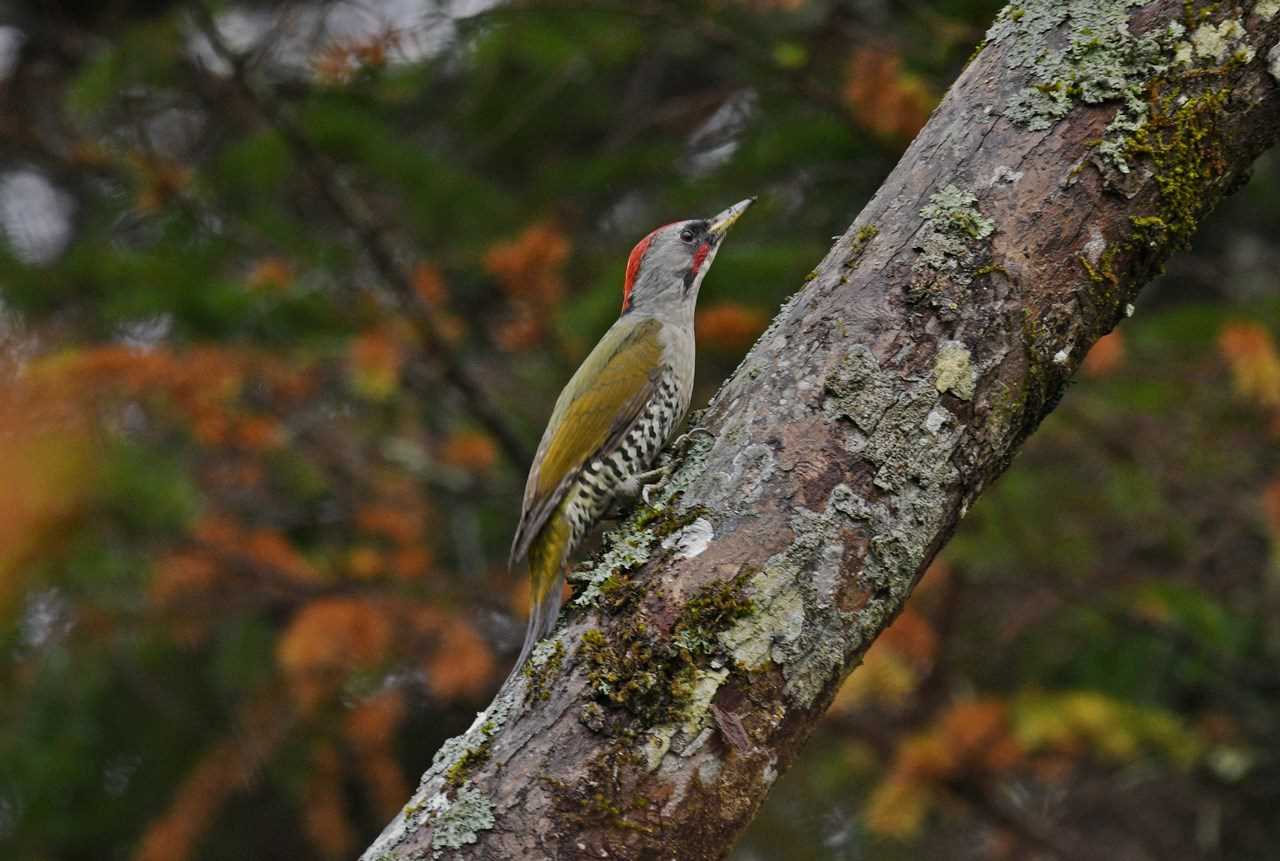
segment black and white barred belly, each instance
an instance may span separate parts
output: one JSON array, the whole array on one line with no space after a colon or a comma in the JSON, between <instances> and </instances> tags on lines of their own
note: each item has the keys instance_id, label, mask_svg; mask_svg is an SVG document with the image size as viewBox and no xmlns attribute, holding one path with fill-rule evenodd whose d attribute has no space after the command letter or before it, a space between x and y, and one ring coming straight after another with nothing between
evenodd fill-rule
<instances>
[{"instance_id":1,"label":"black and white barred belly","mask_svg":"<svg viewBox=\"0 0 1280 861\"><path fill-rule=\"evenodd\" d=\"M653 397L614 451L588 461L568 495L565 510L572 527L570 547L574 547L592 526L607 510L619 486L629 478L650 469L683 416L686 405L681 403L678 388L673 374L668 371L662 377Z\"/></svg>"}]
</instances>

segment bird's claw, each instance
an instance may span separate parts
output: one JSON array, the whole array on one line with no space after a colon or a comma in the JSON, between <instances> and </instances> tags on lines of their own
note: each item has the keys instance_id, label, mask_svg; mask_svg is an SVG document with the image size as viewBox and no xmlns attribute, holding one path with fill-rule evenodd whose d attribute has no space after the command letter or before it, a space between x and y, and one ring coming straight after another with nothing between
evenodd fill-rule
<instances>
[{"instance_id":1,"label":"bird's claw","mask_svg":"<svg viewBox=\"0 0 1280 861\"><path fill-rule=\"evenodd\" d=\"M715 434L705 427L695 426L688 429L674 440L671 446L672 450L683 453L691 444L693 437L698 434L704 434L710 439L715 440Z\"/></svg>"},{"instance_id":2,"label":"bird's claw","mask_svg":"<svg viewBox=\"0 0 1280 861\"><path fill-rule=\"evenodd\" d=\"M645 483L641 489L640 494L641 498L645 505L651 505L650 494L660 487L670 476L672 471L669 466L662 466L646 474L645 478L652 477L657 473L656 480Z\"/></svg>"}]
</instances>

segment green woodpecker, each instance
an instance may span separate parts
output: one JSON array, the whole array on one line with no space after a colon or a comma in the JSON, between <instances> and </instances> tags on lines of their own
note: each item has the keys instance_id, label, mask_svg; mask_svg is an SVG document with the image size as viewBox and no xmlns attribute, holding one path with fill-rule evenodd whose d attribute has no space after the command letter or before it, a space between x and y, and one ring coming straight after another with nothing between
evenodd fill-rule
<instances>
[{"instance_id":1,"label":"green woodpecker","mask_svg":"<svg viewBox=\"0 0 1280 861\"><path fill-rule=\"evenodd\" d=\"M521 516L511 548L511 565L528 556L531 586L531 610L523 647L512 673L517 673L535 644L554 629L563 593L563 565L576 546L614 501L632 498L660 471L650 471L655 459L683 420L690 404L695 366L694 311L699 289L729 228L755 199L750 197L711 218L680 221L655 229L632 249L626 265L621 314L584 361L559 396L537 450L527 480Z\"/></svg>"}]
</instances>

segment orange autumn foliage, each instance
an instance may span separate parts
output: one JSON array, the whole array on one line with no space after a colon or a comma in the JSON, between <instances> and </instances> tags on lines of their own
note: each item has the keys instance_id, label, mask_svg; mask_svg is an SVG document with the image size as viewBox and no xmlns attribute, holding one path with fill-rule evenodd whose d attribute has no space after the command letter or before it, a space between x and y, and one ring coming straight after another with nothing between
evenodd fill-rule
<instances>
[{"instance_id":1,"label":"orange autumn foliage","mask_svg":"<svg viewBox=\"0 0 1280 861\"><path fill-rule=\"evenodd\" d=\"M968 775L1005 773L1023 761L1023 750L1013 735L1007 703L992 699L974 699L952 703L929 728L908 738L899 745L885 779L871 795L865 813L868 826L881 835L907 837L918 833L929 807L949 783Z\"/></svg>"},{"instance_id":2,"label":"orange autumn foliage","mask_svg":"<svg viewBox=\"0 0 1280 861\"><path fill-rule=\"evenodd\" d=\"M511 303L510 316L496 325L493 334L494 340L503 350L515 352L531 349L541 343L545 334L548 318L559 305L566 291L563 269L571 250L571 244L567 236L553 224L547 221L533 223L513 240L493 245L485 255L484 264L487 271L498 281Z\"/></svg>"},{"instance_id":3,"label":"orange autumn foliage","mask_svg":"<svg viewBox=\"0 0 1280 861\"><path fill-rule=\"evenodd\" d=\"M326 857L336 859L350 857L355 849L356 835L350 820L344 793L342 763L338 752L332 744L320 743L313 748L304 791L303 824L309 842Z\"/></svg>"},{"instance_id":4,"label":"orange autumn foliage","mask_svg":"<svg viewBox=\"0 0 1280 861\"><path fill-rule=\"evenodd\" d=\"M349 358L353 387L359 394L374 400L382 400L389 396L398 386L402 368L407 358L404 346L388 328L377 328L365 332L355 338L350 345Z\"/></svg>"},{"instance_id":5,"label":"orange autumn foliage","mask_svg":"<svg viewBox=\"0 0 1280 861\"><path fill-rule=\"evenodd\" d=\"M927 619L910 603L898 618L869 648L858 671L850 676L841 687L831 708L833 714L847 713L870 704L897 708L905 704L934 658L938 646L936 633Z\"/></svg>"},{"instance_id":6,"label":"orange autumn foliage","mask_svg":"<svg viewBox=\"0 0 1280 861\"><path fill-rule=\"evenodd\" d=\"M414 268L412 276L412 286L416 295L429 310L441 338L448 343L456 343L466 334L467 326L462 317L448 310L448 293L443 275L437 267L425 262L419 262Z\"/></svg>"},{"instance_id":7,"label":"orange autumn foliage","mask_svg":"<svg viewBox=\"0 0 1280 861\"><path fill-rule=\"evenodd\" d=\"M146 593L150 602L156 608L176 615L171 621L174 626L174 633L181 639L193 642L202 638L207 628L202 612L195 612L207 607L211 598L222 582L222 572L217 562L203 552L181 551L168 554L155 563Z\"/></svg>"},{"instance_id":8,"label":"orange autumn foliage","mask_svg":"<svg viewBox=\"0 0 1280 861\"><path fill-rule=\"evenodd\" d=\"M489 681L495 670L494 656L488 644L470 624L459 618L445 618L440 621L434 632L437 642L425 662L428 688L439 698L449 700L462 698L475 699L487 693Z\"/></svg>"},{"instance_id":9,"label":"orange autumn foliage","mask_svg":"<svg viewBox=\"0 0 1280 861\"><path fill-rule=\"evenodd\" d=\"M285 433L278 419L258 412L250 412L239 402L247 380L269 392L275 409L285 408L310 394L315 386L308 370L295 368L278 359L248 350L214 347L198 347L182 350L153 349L145 350L114 344L48 356L31 364L29 384L56 401L79 405L80 410L111 404L112 400L133 400L172 411L187 422L195 438L204 445L229 445L254 451L278 447L285 442Z\"/></svg>"},{"instance_id":10,"label":"orange autumn foliage","mask_svg":"<svg viewBox=\"0 0 1280 861\"><path fill-rule=\"evenodd\" d=\"M390 571L395 576L402 579L409 579L418 577L428 573L434 560L430 550L422 545L401 548L392 553L389 560Z\"/></svg>"},{"instance_id":11,"label":"orange autumn foliage","mask_svg":"<svg viewBox=\"0 0 1280 861\"><path fill-rule=\"evenodd\" d=\"M543 311L556 307L564 295L563 267L571 252L571 243L565 233L549 221L540 221L531 225L512 240L494 245L486 254L484 260L485 267L497 280L509 297L526 302Z\"/></svg>"},{"instance_id":12,"label":"orange autumn foliage","mask_svg":"<svg viewBox=\"0 0 1280 861\"><path fill-rule=\"evenodd\" d=\"M425 262L420 262L414 266L412 277L414 291L423 302L431 307L443 305L448 298L443 275L437 267Z\"/></svg>"},{"instance_id":13,"label":"orange autumn foliage","mask_svg":"<svg viewBox=\"0 0 1280 861\"><path fill-rule=\"evenodd\" d=\"M191 183L192 169L187 165L148 153L135 152L130 154L128 159L138 178L139 187L135 204L141 212L154 212L160 210L183 191Z\"/></svg>"},{"instance_id":14,"label":"orange autumn foliage","mask_svg":"<svg viewBox=\"0 0 1280 861\"><path fill-rule=\"evenodd\" d=\"M254 290L283 291L292 285L295 277L294 271L289 261L279 257L267 257L256 261L250 270L246 280L249 287Z\"/></svg>"},{"instance_id":15,"label":"orange autumn foliage","mask_svg":"<svg viewBox=\"0 0 1280 861\"><path fill-rule=\"evenodd\" d=\"M723 302L698 311L695 318L695 328L698 345L722 351L740 351L751 345L768 324L768 317L760 310L732 302Z\"/></svg>"},{"instance_id":16,"label":"orange autumn foliage","mask_svg":"<svg viewBox=\"0 0 1280 861\"><path fill-rule=\"evenodd\" d=\"M90 500L98 465L92 406L70 386L52 386L33 368L19 377L6 367L0 381L0 519L0 620L14 610L20 601L32 560L58 549L51 545L62 531L84 512Z\"/></svg>"},{"instance_id":17,"label":"orange autumn foliage","mask_svg":"<svg viewBox=\"0 0 1280 861\"><path fill-rule=\"evenodd\" d=\"M322 598L307 604L294 617L277 643L276 660L288 683L292 696L304 710L312 708L337 692L352 672L376 666L387 657L395 636L394 621L382 606L356 598Z\"/></svg>"},{"instance_id":18,"label":"orange autumn foliage","mask_svg":"<svg viewBox=\"0 0 1280 861\"><path fill-rule=\"evenodd\" d=\"M933 627L925 617L913 607L908 606L876 642L873 648L880 645L916 662L923 664L931 662L937 652L938 644L937 635Z\"/></svg>"},{"instance_id":19,"label":"orange autumn foliage","mask_svg":"<svg viewBox=\"0 0 1280 861\"><path fill-rule=\"evenodd\" d=\"M544 326L536 316L525 306L519 306L514 309L512 317L497 324L493 331L493 340L505 352L520 352L530 350L538 346L543 341Z\"/></svg>"},{"instance_id":20,"label":"orange autumn foliage","mask_svg":"<svg viewBox=\"0 0 1280 861\"><path fill-rule=\"evenodd\" d=\"M193 538L216 556L231 562L247 565L300 584L314 583L320 578L319 571L278 531L262 528L247 528L227 518L208 516L200 520L193 529Z\"/></svg>"},{"instance_id":21,"label":"orange autumn foliage","mask_svg":"<svg viewBox=\"0 0 1280 861\"><path fill-rule=\"evenodd\" d=\"M488 472L497 461L497 449L492 437L484 433L472 431L465 431L452 434L445 439L440 449L439 458L443 463L472 472Z\"/></svg>"},{"instance_id":22,"label":"orange autumn foliage","mask_svg":"<svg viewBox=\"0 0 1280 861\"><path fill-rule=\"evenodd\" d=\"M1122 367L1126 358L1125 340L1120 330L1114 330L1098 340L1090 350L1082 362L1081 369L1086 376L1095 377L1107 376Z\"/></svg>"},{"instance_id":23,"label":"orange autumn foliage","mask_svg":"<svg viewBox=\"0 0 1280 861\"><path fill-rule=\"evenodd\" d=\"M921 79L903 70L901 57L897 53L881 47L862 46L856 49L849 64L843 98L856 119L864 126L879 135L904 141L914 138L927 120L935 99Z\"/></svg>"},{"instance_id":24,"label":"orange autumn foliage","mask_svg":"<svg viewBox=\"0 0 1280 861\"><path fill-rule=\"evenodd\" d=\"M358 705L345 719L344 734L356 754L359 772L368 794L381 816L388 817L398 810L409 793L407 781L395 758L395 735L409 713L401 690L388 688Z\"/></svg>"},{"instance_id":25,"label":"orange autumn foliage","mask_svg":"<svg viewBox=\"0 0 1280 861\"><path fill-rule=\"evenodd\" d=\"M1263 494L1263 504L1271 529L1280 535L1280 479L1273 479L1265 488Z\"/></svg>"},{"instance_id":26,"label":"orange autumn foliage","mask_svg":"<svg viewBox=\"0 0 1280 861\"><path fill-rule=\"evenodd\" d=\"M350 83L360 71L382 69L387 63L389 54L399 46L401 35L395 28L387 28L382 32L364 39L335 40L327 44L311 58L311 69L317 80L325 85L338 86Z\"/></svg>"},{"instance_id":27,"label":"orange autumn foliage","mask_svg":"<svg viewBox=\"0 0 1280 861\"><path fill-rule=\"evenodd\" d=\"M1280 409L1280 355L1270 334L1262 325L1250 322L1238 322L1225 325L1219 335L1218 345L1231 370L1235 391L1241 396L1269 409Z\"/></svg>"},{"instance_id":28,"label":"orange autumn foliage","mask_svg":"<svg viewBox=\"0 0 1280 861\"><path fill-rule=\"evenodd\" d=\"M380 537L397 544L407 545L421 540L424 526L422 513L414 507L403 507L384 504L374 504L363 507L356 512L356 522L357 528L368 535Z\"/></svg>"}]
</instances>

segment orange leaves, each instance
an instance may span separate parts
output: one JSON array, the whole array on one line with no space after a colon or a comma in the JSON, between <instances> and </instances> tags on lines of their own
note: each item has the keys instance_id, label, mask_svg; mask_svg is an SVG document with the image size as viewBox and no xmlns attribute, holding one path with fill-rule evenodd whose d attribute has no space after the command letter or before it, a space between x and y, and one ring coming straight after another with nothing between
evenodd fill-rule
<instances>
[{"instance_id":1,"label":"orange leaves","mask_svg":"<svg viewBox=\"0 0 1280 861\"><path fill-rule=\"evenodd\" d=\"M552 223L542 220L533 224L512 240L494 245L486 254L484 264L487 271L498 280L513 307L514 316L497 329L494 337L505 350L528 350L541 341L549 316L559 305L566 290L563 269L571 250L571 243L567 236Z\"/></svg>"},{"instance_id":2,"label":"orange leaves","mask_svg":"<svg viewBox=\"0 0 1280 861\"><path fill-rule=\"evenodd\" d=\"M279 532L262 528L246 528L228 519L208 516L197 525L193 533L196 541L216 557L246 565L277 577L300 584L314 583L321 578L311 563Z\"/></svg>"},{"instance_id":3,"label":"orange leaves","mask_svg":"<svg viewBox=\"0 0 1280 861\"><path fill-rule=\"evenodd\" d=\"M303 809L303 823L309 842L325 857L336 859L350 857L355 849L356 835L349 818L343 783L344 775L341 758L335 746L329 743L319 743L311 752L310 767L306 774Z\"/></svg>"},{"instance_id":4,"label":"orange leaves","mask_svg":"<svg viewBox=\"0 0 1280 861\"><path fill-rule=\"evenodd\" d=\"M283 258L277 257L267 257L259 260L252 266L246 280L249 287L254 290L271 291L284 291L293 284L295 276L293 268L289 262Z\"/></svg>"},{"instance_id":5,"label":"orange leaves","mask_svg":"<svg viewBox=\"0 0 1280 861\"><path fill-rule=\"evenodd\" d=\"M1263 492L1263 505L1266 517L1274 536L1280 536L1280 479L1272 479Z\"/></svg>"},{"instance_id":6,"label":"orange leaves","mask_svg":"<svg viewBox=\"0 0 1280 861\"><path fill-rule=\"evenodd\" d=\"M56 392L72 402L87 406L109 403L111 398L126 399L171 409L188 424L194 437L205 446L224 445L252 450L275 448L284 442L284 431L274 417L247 412L238 401L249 378L268 389L280 407L306 394L310 388L304 374L268 358L245 351L203 346L182 351L159 349L141 351L118 345L107 345L43 359L33 366L32 382L46 392Z\"/></svg>"},{"instance_id":7,"label":"orange leaves","mask_svg":"<svg viewBox=\"0 0 1280 861\"><path fill-rule=\"evenodd\" d=\"M64 391L44 387L39 380L29 376L21 379L0 381L0 502L0 619L17 605L24 583L23 570L26 562L40 553L62 527L80 512L93 486L96 463L93 440L87 428L88 412L83 404L67 397Z\"/></svg>"},{"instance_id":8,"label":"orange leaves","mask_svg":"<svg viewBox=\"0 0 1280 861\"><path fill-rule=\"evenodd\" d=\"M205 553L183 551L164 556L155 563L148 586L148 598L153 606L172 614L175 637L181 640L196 641L202 638L206 630L207 622L201 609L207 610L207 601L219 585L223 573L217 563Z\"/></svg>"},{"instance_id":9,"label":"orange leaves","mask_svg":"<svg viewBox=\"0 0 1280 861\"><path fill-rule=\"evenodd\" d=\"M884 48L863 46L856 49L849 65L843 99L855 117L864 127L881 136L905 142L911 140L924 125L936 100L921 79L903 70L900 55Z\"/></svg>"},{"instance_id":10,"label":"orange leaves","mask_svg":"<svg viewBox=\"0 0 1280 861\"><path fill-rule=\"evenodd\" d=\"M406 779L395 758L395 735L409 712L402 692L397 689L387 689L366 700L350 712L344 723L344 732L358 759L360 775L380 816L386 818L395 813L409 794Z\"/></svg>"},{"instance_id":11,"label":"orange leaves","mask_svg":"<svg viewBox=\"0 0 1280 861\"><path fill-rule=\"evenodd\" d=\"M402 342L387 326L367 331L356 337L351 345L349 355L352 384L357 393L372 400L384 400L398 388L401 370L407 358L406 351Z\"/></svg>"},{"instance_id":12,"label":"orange leaves","mask_svg":"<svg viewBox=\"0 0 1280 861\"><path fill-rule=\"evenodd\" d=\"M732 302L723 302L698 311L695 320L695 327L698 345L726 352L740 352L750 346L768 324L768 318L762 311Z\"/></svg>"},{"instance_id":13,"label":"orange leaves","mask_svg":"<svg viewBox=\"0 0 1280 861\"><path fill-rule=\"evenodd\" d=\"M140 187L137 194L136 207L143 212L154 212L161 209L184 190L191 183L192 169L187 165L151 154L134 152L129 158L131 165L138 177Z\"/></svg>"},{"instance_id":14,"label":"orange leaves","mask_svg":"<svg viewBox=\"0 0 1280 861\"><path fill-rule=\"evenodd\" d=\"M480 432L465 431L452 434L444 440L439 453L440 462L476 473L488 472L497 461L497 448L491 436Z\"/></svg>"},{"instance_id":15,"label":"orange leaves","mask_svg":"<svg viewBox=\"0 0 1280 861\"><path fill-rule=\"evenodd\" d=\"M898 748L888 775L871 796L865 813L868 826L883 835L903 838L913 836L919 831L929 807L949 784L966 776L1004 773L1021 762L1024 753L1012 733L1006 704L996 700L977 699L953 703L928 729L905 740Z\"/></svg>"},{"instance_id":16,"label":"orange leaves","mask_svg":"<svg viewBox=\"0 0 1280 861\"><path fill-rule=\"evenodd\" d=\"M427 306L436 322L440 337L448 343L456 343L461 340L466 331L465 321L447 308L448 293L443 275L438 268L429 263L419 262L414 268L412 276L412 285L414 292L420 301Z\"/></svg>"},{"instance_id":17,"label":"orange leaves","mask_svg":"<svg viewBox=\"0 0 1280 861\"><path fill-rule=\"evenodd\" d=\"M276 659L287 680L292 695L304 710L313 708L335 693L353 671L372 667L382 662L388 655L395 631L394 620L383 606L357 598L328 598L313 601L297 613L277 644Z\"/></svg>"},{"instance_id":18,"label":"orange leaves","mask_svg":"<svg viewBox=\"0 0 1280 861\"><path fill-rule=\"evenodd\" d=\"M563 296L565 289L562 270L572 248L567 236L549 221L541 221L531 225L515 238L507 242L494 245L485 256L484 266L499 282L510 298L527 300L539 308L555 307Z\"/></svg>"},{"instance_id":19,"label":"orange leaves","mask_svg":"<svg viewBox=\"0 0 1280 861\"><path fill-rule=\"evenodd\" d=\"M1249 322L1236 322L1223 327L1218 340L1218 345L1231 370L1235 391L1241 396L1269 410L1280 410L1280 355L1270 334L1262 325Z\"/></svg>"},{"instance_id":20,"label":"orange leaves","mask_svg":"<svg viewBox=\"0 0 1280 861\"><path fill-rule=\"evenodd\" d=\"M1095 377L1107 376L1122 367L1126 358L1125 339L1119 330L1115 330L1101 337L1089 351L1082 363L1081 370L1086 376Z\"/></svg>"},{"instance_id":21,"label":"orange leaves","mask_svg":"<svg viewBox=\"0 0 1280 861\"><path fill-rule=\"evenodd\" d=\"M926 612L932 607L936 591L945 585L950 575L950 570L943 562L934 561L915 594L899 616L869 648L859 669L851 675L838 692L832 707L833 714L848 713L864 707L879 707L900 709L906 706L932 666L939 648L938 635Z\"/></svg>"},{"instance_id":22,"label":"orange leaves","mask_svg":"<svg viewBox=\"0 0 1280 861\"><path fill-rule=\"evenodd\" d=\"M931 624L910 604L899 617L869 649L860 668L850 676L838 693L832 709L846 712L862 706L875 704L901 708L916 689L920 679L932 660L937 644Z\"/></svg>"},{"instance_id":23,"label":"orange leaves","mask_svg":"<svg viewBox=\"0 0 1280 861\"><path fill-rule=\"evenodd\" d=\"M387 505L369 505L356 512L356 525L363 532L370 535L379 536L397 544L408 545L421 540L423 531L423 520L421 514L415 510Z\"/></svg>"},{"instance_id":24,"label":"orange leaves","mask_svg":"<svg viewBox=\"0 0 1280 861\"><path fill-rule=\"evenodd\" d=\"M349 574L357 579L368 579L388 573L402 579L414 578L426 573L432 562L432 553L424 544L425 515L419 506L407 501L398 505L383 503L366 506L356 512L356 525L361 534L374 541L353 546L348 556L347 569ZM377 546L378 541L387 546Z\"/></svg>"},{"instance_id":25,"label":"orange leaves","mask_svg":"<svg viewBox=\"0 0 1280 861\"><path fill-rule=\"evenodd\" d=\"M331 86L345 85L362 72L379 70L386 66L390 53L396 49L400 42L400 33L393 28L387 28L380 32L362 39L341 40L330 42L311 59L311 68L318 82Z\"/></svg>"},{"instance_id":26,"label":"orange leaves","mask_svg":"<svg viewBox=\"0 0 1280 861\"><path fill-rule=\"evenodd\" d=\"M276 658L294 699L305 712L336 696L352 674L369 671L394 660L422 660L428 689L442 699L475 699L486 693L496 666L491 649L470 622L427 605L344 597L323 597L310 602L297 612L276 646Z\"/></svg>"},{"instance_id":27,"label":"orange leaves","mask_svg":"<svg viewBox=\"0 0 1280 861\"><path fill-rule=\"evenodd\" d=\"M488 691L488 685L495 668L492 651L471 624L457 618L442 619L436 631L437 643L425 666L428 686L435 695L443 699L477 699Z\"/></svg>"}]
</instances>

